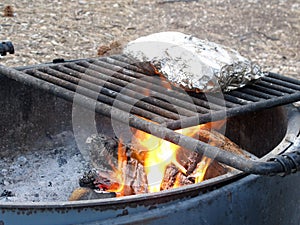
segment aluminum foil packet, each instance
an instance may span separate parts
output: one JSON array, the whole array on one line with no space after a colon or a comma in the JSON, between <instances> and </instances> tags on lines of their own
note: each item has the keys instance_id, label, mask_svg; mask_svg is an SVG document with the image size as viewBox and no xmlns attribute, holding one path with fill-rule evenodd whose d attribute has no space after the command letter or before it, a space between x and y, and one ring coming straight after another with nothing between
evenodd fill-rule
<instances>
[{"instance_id":1,"label":"aluminum foil packet","mask_svg":"<svg viewBox=\"0 0 300 225\"><path fill-rule=\"evenodd\" d=\"M150 62L157 72L164 77L175 86L183 88L188 91L205 92L209 92L228 91L245 86L247 84L264 76L265 74L258 65L243 57L236 51L228 47L204 40L199 39L193 36L177 32L161 32L142 37L128 43L125 47L123 51L127 56L131 57L140 62Z\"/></svg>"}]
</instances>

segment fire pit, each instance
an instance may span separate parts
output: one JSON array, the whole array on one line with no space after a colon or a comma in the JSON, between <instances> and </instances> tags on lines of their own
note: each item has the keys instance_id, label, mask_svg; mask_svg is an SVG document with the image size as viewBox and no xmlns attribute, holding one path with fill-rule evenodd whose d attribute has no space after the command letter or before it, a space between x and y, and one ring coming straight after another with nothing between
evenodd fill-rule
<instances>
[{"instance_id":1,"label":"fire pit","mask_svg":"<svg viewBox=\"0 0 300 225\"><path fill-rule=\"evenodd\" d=\"M286 174L299 170L299 147L300 117L299 108L291 104L299 99L299 82L273 73L252 85L224 95L225 102L221 102L219 96L214 95L204 96L200 94L185 95L178 90L168 90L161 86L161 81L149 82L149 72L129 63L124 56L115 56L107 58L80 60L13 69L1 67L1 136L1 160L13 166L1 170L1 189L2 195L0 205L1 211L0 224L102 224L163 223L219 224L225 221L229 224L252 224L263 221L267 224L275 224L280 221L284 224L295 224L299 219L299 199L292 197L300 194L295 183L300 182L300 173L291 174L283 178L279 176L249 175L253 173L269 175ZM199 152L235 169L225 174L202 182L160 192L143 194L114 198L87 200L72 202L67 201L71 191L76 188L78 179L90 166L82 146L90 136L96 132L112 137L123 135L125 142L128 125L114 121L127 122L131 127L148 132L172 142ZM179 129L227 118L225 136L249 152L251 156L262 158L258 160L242 158L230 152L222 151L191 138L185 138L173 131ZM27 180L32 183L32 189L22 187L22 182ZM192 99L195 108L188 110ZM151 93L146 95L141 89L148 89ZM143 95L135 98L132 91ZM18 186L12 191L14 181ZM22 181L11 180L12 176ZM112 104L117 111L111 111ZM122 114L122 110L131 113ZM92 86L96 81L99 86ZM127 87L124 92L122 85ZM88 121L83 118L93 118Z\"/></svg>"}]
</instances>

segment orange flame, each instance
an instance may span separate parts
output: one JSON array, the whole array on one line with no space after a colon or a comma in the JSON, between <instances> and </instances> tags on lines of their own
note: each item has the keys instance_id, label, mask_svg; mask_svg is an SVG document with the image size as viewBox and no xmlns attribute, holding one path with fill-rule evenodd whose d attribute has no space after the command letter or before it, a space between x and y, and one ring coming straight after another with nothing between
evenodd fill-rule
<instances>
[{"instance_id":1,"label":"orange flame","mask_svg":"<svg viewBox=\"0 0 300 225\"><path fill-rule=\"evenodd\" d=\"M148 192L155 192L160 191L160 185L164 175L165 168L171 163L176 161L176 152L179 147L176 145L159 138L152 135L139 130L137 130L135 134L135 138L132 144L137 148L142 149L142 151L145 151L144 158L144 165L145 171L147 175L148 185Z\"/></svg>"},{"instance_id":2,"label":"orange flame","mask_svg":"<svg viewBox=\"0 0 300 225\"><path fill-rule=\"evenodd\" d=\"M177 152L181 147L142 131L138 130L135 133L135 138L133 144L136 148L141 149L145 152L143 162L144 160L144 166L148 181L148 192L156 192L160 191L160 186L163 179L166 168L171 162L184 174L186 173L186 169L176 160ZM220 126L225 122L220 122L216 123L211 123L182 129L175 131L190 137L195 137L200 129L206 129L216 125ZM208 166L209 166L211 159L204 157L197 167L195 174L194 174L196 182L201 182L203 179ZM180 184L176 179L174 186L175 188Z\"/></svg>"},{"instance_id":3,"label":"orange flame","mask_svg":"<svg viewBox=\"0 0 300 225\"><path fill-rule=\"evenodd\" d=\"M124 173L127 162L126 150L124 146L122 144L122 140L120 140L118 144L118 164L117 168L113 167L113 171L111 175L113 180L115 180L114 184L113 182L112 184L107 191L114 192L118 195L116 196L122 196L124 195L125 179L125 175Z\"/></svg>"},{"instance_id":4,"label":"orange flame","mask_svg":"<svg viewBox=\"0 0 300 225\"><path fill-rule=\"evenodd\" d=\"M148 186L148 192L156 192L160 191L161 185L167 166L173 163L183 175L187 173L186 168L177 161L177 152L183 149L179 146L172 143L139 130L135 130L134 137L132 141L132 145L134 149L135 158L137 159L143 164L145 172L147 176ZM126 188L125 172L127 161L126 149L122 145L120 140L118 148L118 165L113 172L113 178L116 182L111 186L109 190L117 193L117 196L123 196ZM212 161L210 158L203 156L201 161L197 165L193 173L188 176L194 178L196 184L197 183L202 182L208 167ZM221 128L225 121L210 123L182 129L175 131L177 132L192 137L197 138L198 129L210 129L213 127ZM179 176L177 176L173 186L173 188L181 186Z\"/></svg>"},{"instance_id":5,"label":"orange flame","mask_svg":"<svg viewBox=\"0 0 300 225\"><path fill-rule=\"evenodd\" d=\"M201 161L197 164L196 168L192 174L191 173L190 177L194 177L195 179L195 183L199 183L203 181L204 179L205 174L209 165L210 165L211 161L211 159L207 157L204 156Z\"/></svg>"}]
</instances>

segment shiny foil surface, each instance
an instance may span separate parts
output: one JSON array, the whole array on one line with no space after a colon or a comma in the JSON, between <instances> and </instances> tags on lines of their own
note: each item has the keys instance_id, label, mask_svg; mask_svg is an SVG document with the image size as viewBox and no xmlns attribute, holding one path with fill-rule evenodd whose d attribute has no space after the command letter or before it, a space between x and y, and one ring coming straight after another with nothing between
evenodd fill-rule
<instances>
[{"instance_id":1,"label":"shiny foil surface","mask_svg":"<svg viewBox=\"0 0 300 225\"><path fill-rule=\"evenodd\" d=\"M230 48L211 42L197 38L193 36L177 32L161 32L142 37L128 43L123 52L128 56L140 62L150 62L160 74L175 86L183 88L188 91L207 92L229 91L242 87L251 82L260 78L266 74L260 70L259 66L242 56L236 51Z\"/></svg>"}]
</instances>

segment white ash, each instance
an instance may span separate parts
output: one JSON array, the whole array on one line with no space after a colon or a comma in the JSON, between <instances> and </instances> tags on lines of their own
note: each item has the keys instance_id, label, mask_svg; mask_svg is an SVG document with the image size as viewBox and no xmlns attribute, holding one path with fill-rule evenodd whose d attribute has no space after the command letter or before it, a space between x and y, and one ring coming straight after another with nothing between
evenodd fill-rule
<instances>
[{"instance_id":1,"label":"white ash","mask_svg":"<svg viewBox=\"0 0 300 225\"><path fill-rule=\"evenodd\" d=\"M86 171L90 169L89 165L83 158L73 141L62 140L59 135L54 138L53 137L54 147L29 151L20 152L20 154L11 158L7 157L0 157L0 202L30 202L67 201L73 190L79 186L78 181L80 176ZM62 135L66 140L66 134ZM69 138L72 134L67 134Z\"/></svg>"}]
</instances>

